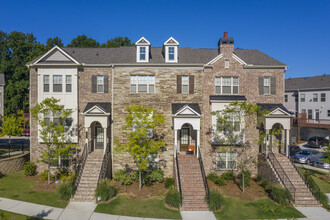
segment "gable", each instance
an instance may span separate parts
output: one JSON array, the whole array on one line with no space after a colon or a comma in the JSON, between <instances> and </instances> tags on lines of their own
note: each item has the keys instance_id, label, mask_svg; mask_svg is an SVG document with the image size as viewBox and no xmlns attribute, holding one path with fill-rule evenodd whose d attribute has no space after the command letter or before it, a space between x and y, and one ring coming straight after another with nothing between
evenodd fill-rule
<instances>
[{"instance_id":1,"label":"gable","mask_svg":"<svg viewBox=\"0 0 330 220\"><path fill-rule=\"evenodd\" d=\"M41 61L41 62L44 61L49 61L62 62L60 61L65 62L69 62L73 63L73 61L71 60L66 56L62 53L59 51L58 50L54 51L54 52L50 54Z\"/></svg>"},{"instance_id":2,"label":"gable","mask_svg":"<svg viewBox=\"0 0 330 220\"><path fill-rule=\"evenodd\" d=\"M280 108L278 108L274 110L267 115L268 116L290 116L292 115Z\"/></svg>"},{"instance_id":3,"label":"gable","mask_svg":"<svg viewBox=\"0 0 330 220\"><path fill-rule=\"evenodd\" d=\"M58 46L55 46L45 54L42 56L36 59L32 64L68 64L79 65L81 64L77 61Z\"/></svg>"}]
</instances>

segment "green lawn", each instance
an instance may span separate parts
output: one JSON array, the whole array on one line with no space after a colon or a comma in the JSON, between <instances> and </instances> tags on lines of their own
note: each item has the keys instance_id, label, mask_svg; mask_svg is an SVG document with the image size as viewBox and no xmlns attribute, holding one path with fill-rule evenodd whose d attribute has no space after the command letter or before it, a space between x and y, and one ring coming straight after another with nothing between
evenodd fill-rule
<instances>
[{"instance_id":1,"label":"green lawn","mask_svg":"<svg viewBox=\"0 0 330 220\"><path fill-rule=\"evenodd\" d=\"M179 210L169 209L164 206L164 199L159 197L155 198L152 198L144 200L137 200L131 199L125 196L119 196L111 201L107 203L101 203L96 207L95 212L97 212L116 215L129 216L141 217L150 218L175 219L181 219L181 216Z\"/></svg>"},{"instance_id":2,"label":"green lawn","mask_svg":"<svg viewBox=\"0 0 330 220\"><path fill-rule=\"evenodd\" d=\"M23 215L10 212L2 210L0 210L0 219L17 220L40 220L40 218L32 217Z\"/></svg>"},{"instance_id":3,"label":"green lawn","mask_svg":"<svg viewBox=\"0 0 330 220\"><path fill-rule=\"evenodd\" d=\"M55 191L50 192L38 191L33 189L33 187L37 182L24 178L23 172L16 172L3 177L0 180L0 197L3 197L18 200L34 203L46 205L55 207L64 208L67 206L68 202L59 200L57 195Z\"/></svg>"},{"instance_id":4,"label":"green lawn","mask_svg":"<svg viewBox=\"0 0 330 220\"><path fill-rule=\"evenodd\" d=\"M312 173L312 177L315 182L319 187L322 192L325 193L330 193L330 182L324 180L320 178L323 176L328 176L328 173L325 173L318 171L307 169ZM297 167L298 171L303 175L304 171L304 169L300 167Z\"/></svg>"},{"instance_id":5,"label":"green lawn","mask_svg":"<svg viewBox=\"0 0 330 220\"><path fill-rule=\"evenodd\" d=\"M288 218L299 218L306 217L299 212L299 211L292 207L281 206L275 203L268 198L264 198L251 202L235 198L229 197L225 197L225 203L223 207L220 211L214 213L218 219L266 219L283 218L287 219Z\"/></svg>"}]
</instances>

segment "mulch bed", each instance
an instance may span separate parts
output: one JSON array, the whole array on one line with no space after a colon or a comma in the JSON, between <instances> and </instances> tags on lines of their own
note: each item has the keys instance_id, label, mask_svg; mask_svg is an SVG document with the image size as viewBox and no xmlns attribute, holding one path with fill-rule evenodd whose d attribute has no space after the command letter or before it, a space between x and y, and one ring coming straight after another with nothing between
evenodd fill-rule
<instances>
[{"instance_id":1,"label":"mulch bed","mask_svg":"<svg viewBox=\"0 0 330 220\"><path fill-rule=\"evenodd\" d=\"M321 176L320 178L325 181L330 182L330 177L328 176Z\"/></svg>"},{"instance_id":2,"label":"mulch bed","mask_svg":"<svg viewBox=\"0 0 330 220\"><path fill-rule=\"evenodd\" d=\"M263 187L262 187L257 183L253 180L251 178L250 182L250 186L249 187L245 187L245 192L243 193L241 189L237 184L236 182L232 181L227 181L227 185L223 186L219 186L217 185L213 182L208 180L208 184L211 191L212 190L220 192L222 195L237 198L244 200L250 201L254 201L259 199L262 198L267 197L267 195Z\"/></svg>"},{"instance_id":3,"label":"mulch bed","mask_svg":"<svg viewBox=\"0 0 330 220\"><path fill-rule=\"evenodd\" d=\"M55 191L57 186L54 182L50 182L52 183L50 184L49 185L47 180L41 180L40 175L37 175L33 176L25 176L26 179L31 180L37 182L33 187L34 190L43 191Z\"/></svg>"},{"instance_id":4,"label":"mulch bed","mask_svg":"<svg viewBox=\"0 0 330 220\"><path fill-rule=\"evenodd\" d=\"M129 197L129 198L141 200L142 199L146 199L157 196L164 196L165 194L165 186L164 182L160 183L155 182L150 186L142 186L142 190L139 190L139 183L137 182L133 182L133 184L127 186L121 185L117 182L113 180L110 182L118 188L118 194L123 194Z\"/></svg>"}]
</instances>

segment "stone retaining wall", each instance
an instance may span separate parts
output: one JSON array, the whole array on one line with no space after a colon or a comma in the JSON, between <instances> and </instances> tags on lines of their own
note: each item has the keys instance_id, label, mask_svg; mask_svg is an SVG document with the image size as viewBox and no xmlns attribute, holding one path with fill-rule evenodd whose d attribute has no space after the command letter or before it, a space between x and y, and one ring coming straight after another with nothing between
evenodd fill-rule
<instances>
[{"instance_id":1,"label":"stone retaining wall","mask_svg":"<svg viewBox=\"0 0 330 220\"><path fill-rule=\"evenodd\" d=\"M30 153L25 153L25 154L9 158L3 159L0 160L0 175L5 175L22 170L24 170L23 169L25 162L29 161L30 157Z\"/></svg>"},{"instance_id":2,"label":"stone retaining wall","mask_svg":"<svg viewBox=\"0 0 330 220\"><path fill-rule=\"evenodd\" d=\"M280 183L278 179L271 167L267 160L266 156L262 154L259 154L258 157L258 174L260 174L264 179L268 179L271 183L277 184L281 184Z\"/></svg>"}]
</instances>

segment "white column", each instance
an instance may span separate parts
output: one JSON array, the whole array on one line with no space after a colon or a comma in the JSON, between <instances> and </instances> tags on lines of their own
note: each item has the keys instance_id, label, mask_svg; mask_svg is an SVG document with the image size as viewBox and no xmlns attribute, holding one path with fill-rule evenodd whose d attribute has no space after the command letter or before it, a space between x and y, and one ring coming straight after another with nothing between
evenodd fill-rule
<instances>
[{"instance_id":1,"label":"white column","mask_svg":"<svg viewBox=\"0 0 330 220\"><path fill-rule=\"evenodd\" d=\"M175 129L174 132L174 158L176 158L177 150L177 131L179 130Z\"/></svg>"},{"instance_id":2,"label":"white column","mask_svg":"<svg viewBox=\"0 0 330 220\"><path fill-rule=\"evenodd\" d=\"M290 136L289 132L291 131L288 129L286 131L286 155L288 158L289 154L289 145L290 141L289 143Z\"/></svg>"},{"instance_id":3,"label":"white column","mask_svg":"<svg viewBox=\"0 0 330 220\"><path fill-rule=\"evenodd\" d=\"M200 156L199 154L200 142L200 130L197 130L197 158L201 157Z\"/></svg>"},{"instance_id":4,"label":"white column","mask_svg":"<svg viewBox=\"0 0 330 220\"><path fill-rule=\"evenodd\" d=\"M103 128L104 132L103 130L104 134L103 135L104 137L104 153L105 155L107 144L107 128Z\"/></svg>"},{"instance_id":5,"label":"white column","mask_svg":"<svg viewBox=\"0 0 330 220\"><path fill-rule=\"evenodd\" d=\"M269 145L270 141L269 142L270 139L269 134L269 130L268 129L264 132L266 132L265 139L266 139L265 142L265 150L267 152L265 152L267 156L268 154Z\"/></svg>"},{"instance_id":6,"label":"white column","mask_svg":"<svg viewBox=\"0 0 330 220\"><path fill-rule=\"evenodd\" d=\"M88 150L89 152L88 147L88 129L90 128L86 127L85 130L86 139L85 137L86 149L86 153L88 154L89 153Z\"/></svg>"}]
</instances>

